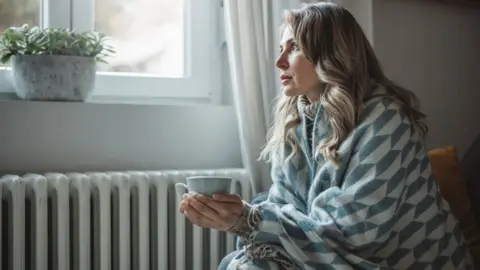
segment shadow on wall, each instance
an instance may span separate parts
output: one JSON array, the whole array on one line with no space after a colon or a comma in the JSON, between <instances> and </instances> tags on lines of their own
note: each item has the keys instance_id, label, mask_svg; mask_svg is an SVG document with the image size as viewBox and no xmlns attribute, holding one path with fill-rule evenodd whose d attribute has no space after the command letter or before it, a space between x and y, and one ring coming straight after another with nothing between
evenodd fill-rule
<instances>
[{"instance_id":1,"label":"shadow on wall","mask_svg":"<svg viewBox=\"0 0 480 270\"><path fill-rule=\"evenodd\" d=\"M478 103L480 99L480 53L478 49L480 42L480 8L474 8L462 5L445 4L432 1L410 1L387 0L373 2L374 43L375 49L389 76L396 81L415 92L421 100L422 110L428 117L429 132L428 143L429 148L442 147L453 144L457 147L460 157L464 154L466 150L480 131L480 122L477 118L480 114L480 107Z\"/></svg>"},{"instance_id":2,"label":"shadow on wall","mask_svg":"<svg viewBox=\"0 0 480 270\"><path fill-rule=\"evenodd\" d=\"M474 216L480 217L480 199L478 196L480 190L480 133L466 152L463 157L461 161L461 166L466 178L467 191L469 192L469 197L472 198L472 208L476 211Z\"/></svg>"}]
</instances>

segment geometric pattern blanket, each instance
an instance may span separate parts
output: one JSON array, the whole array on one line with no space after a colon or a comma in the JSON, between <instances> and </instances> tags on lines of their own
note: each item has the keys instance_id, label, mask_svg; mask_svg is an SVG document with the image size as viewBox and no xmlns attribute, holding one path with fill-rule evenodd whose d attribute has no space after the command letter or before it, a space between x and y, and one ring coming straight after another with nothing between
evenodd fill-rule
<instances>
[{"instance_id":1,"label":"geometric pattern blanket","mask_svg":"<svg viewBox=\"0 0 480 270\"><path fill-rule=\"evenodd\" d=\"M389 269L472 269L470 255L456 219L451 212L449 206L439 193L439 189L432 177L429 160L422 141L413 129L409 120L397 104L383 97L367 102L361 121L340 146L338 150L339 165L335 165L312 152L321 140L329 135L329 124L323 120L321 106L314 107L312 116L299 109L302 123L297 130L297 137L302 153L294 158L286 147L272 161L272 185L265 201L250 207L249 218L252 231L248 237L239 239L237 246L241 251L229 262L227 269ZM310 116L314 124L312 141L308 140L306 122Z\"/></svg>"}]
</instances>

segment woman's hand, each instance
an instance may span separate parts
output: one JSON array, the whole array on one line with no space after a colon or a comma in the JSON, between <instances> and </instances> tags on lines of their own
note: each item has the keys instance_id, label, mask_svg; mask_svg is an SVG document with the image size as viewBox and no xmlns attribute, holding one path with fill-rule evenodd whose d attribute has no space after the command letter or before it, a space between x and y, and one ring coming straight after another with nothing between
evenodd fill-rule
<instances>
[{"instance_id":1,"label":"woman's hand","mask_svg":"<svg viewBox=\"0 0 480 270\"><path fill-rule=\"evenodd\" d=\"M236 194L217 194L210 197L199 194L194 194L188 193L183 195L183 199L179 206L179 211L185 215L192 223L200 227L216 229L222 231L227 231L237 223L244 209L244 204L240 196Z\"/></svg>"}]
</instances>

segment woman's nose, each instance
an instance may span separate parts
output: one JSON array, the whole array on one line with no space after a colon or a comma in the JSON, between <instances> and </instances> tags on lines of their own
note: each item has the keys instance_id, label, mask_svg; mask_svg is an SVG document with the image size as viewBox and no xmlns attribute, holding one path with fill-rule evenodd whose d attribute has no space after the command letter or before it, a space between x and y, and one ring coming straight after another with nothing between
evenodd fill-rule
<instances>
[{"instance_id":1,"label":"woman's nose","mask_svg":"<svg viewBox=\"0 0 480 270\"><path fill-rule=\"evenodd\" d=\"M275 63L277 68L284 70L288 69L289 66L288 61L284 53L283 53L281 54L280 54Z\"/></svg>"}]
</instances>

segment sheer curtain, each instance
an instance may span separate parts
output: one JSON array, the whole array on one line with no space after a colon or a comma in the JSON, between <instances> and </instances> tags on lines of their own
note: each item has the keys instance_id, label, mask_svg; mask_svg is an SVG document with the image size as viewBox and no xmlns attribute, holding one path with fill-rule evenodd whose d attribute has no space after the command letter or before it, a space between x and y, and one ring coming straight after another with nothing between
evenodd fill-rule
<instances>
[{"instance_id":1,"label":"sheer curtain","mask_svg":"<svg viewBox=\"0 0 480 270\"><path fill-rule=\"evenodd\" d=\"M252 185L254 194L268 190L271 184L270 171L269 166L263 161L257 161L260 151L266 140L266 134L271 121L272 100L278 95L280 86L278 77L279 73L275 68L274 64L278 49L279 35L278 31L282 21L283 10L296 7L303 2L317 2L319 1L295 0L224 0L224 17L234 102L239 125L243 164L252 177Z\"/></svg>"}]
</instances>

